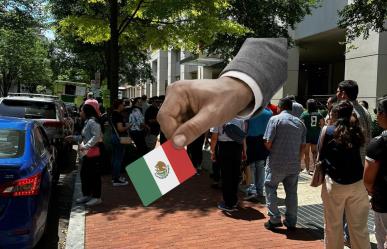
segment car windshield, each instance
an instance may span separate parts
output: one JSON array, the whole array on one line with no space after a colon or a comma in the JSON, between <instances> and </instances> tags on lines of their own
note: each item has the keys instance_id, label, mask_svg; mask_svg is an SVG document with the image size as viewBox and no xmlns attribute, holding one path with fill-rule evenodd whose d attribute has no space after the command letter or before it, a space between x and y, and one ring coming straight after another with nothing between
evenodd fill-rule
<instances>
[{"instance_id":1,"label":"car windshield","mask_svg":"<svg viewBox=\"0 0 387 249\"><path fill-rule=\"evenodd\" d=\"M0 116L8 116L21 118L42 119L56 119L56 108L54 103L33 101L17 100L4 99L0 105Z\"/></svg>"},{"instance_id":2,"label":"car windshield","mask_svg":"<svg viewBox=\"0 0 387 249\"><path fill-rule=\"evenodd\" d=\"M0 158L14 158L19 157L24 154L24 150L25 132L23 131L7 129L0 129Z\"/></svg>"}]
</instances>

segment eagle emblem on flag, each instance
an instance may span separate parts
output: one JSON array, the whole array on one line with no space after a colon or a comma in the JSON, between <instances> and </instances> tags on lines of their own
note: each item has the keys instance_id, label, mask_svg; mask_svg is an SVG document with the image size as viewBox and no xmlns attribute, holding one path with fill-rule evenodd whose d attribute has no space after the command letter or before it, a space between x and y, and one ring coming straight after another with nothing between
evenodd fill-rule
<instances>
[{"instance_id":1,"label":"eagle emblem on flag","mask_svg":"<svg viewBox=\"0 0 387 249\"><path fill-rule=\"evenodd\" d=\"M155 166L155 170L156 170L155 174L157 178L163 179L167 177L169 173L169 166L163 162L162 161L158 161L156 165Z\"/></svg>"}]
</instances>

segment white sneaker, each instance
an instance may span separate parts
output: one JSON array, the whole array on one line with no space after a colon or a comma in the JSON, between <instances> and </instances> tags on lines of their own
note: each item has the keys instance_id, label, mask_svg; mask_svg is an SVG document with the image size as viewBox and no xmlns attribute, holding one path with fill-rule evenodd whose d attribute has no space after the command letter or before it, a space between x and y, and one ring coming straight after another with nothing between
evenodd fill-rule
<instances>
[{"instance_id":1,"label":"white sneaker","mask_svg":"<svg viewBox=\"0 0 387 249\"><path fill-rule=\"evenodd\" d=\"M114 187L119 186L123 186L128 185L128 181L125 180L123 181L120 179L112 182L114 183L112 184Z\"/></svg>"},{"instance_id":2,"label":"white sneaker","mask_svg":"<svg viewBox=\"0 0 387 249\"><path fill-rule=\"evenodd\" d=\"M125 177L121 176L120 178L119 176L119 181L123 182L127 181ZM111 179L112 183L114 182L113 178L112 181Z\"/></svg>"},{"instance_id":3,"label":"white sneaker","mask_svg":"<svg viewBox=\"0 0 387 249\"><path fill-rule=\"evenodd\" d=\"M92 206L97 205L102 203L102 202L101 198L92 198L87 202L84 204L87 206Z\"/></svg>"},{"instance_id":4,"label":"white sneaker","mask_svg":"<svg viewBox=\"0 0 387 249\"><path fill-rule=\"evenodd\" d=\"M93 198L89 196L82 196L84 197L77 198L76 201L77 204L82 204L87 202L91 200Z\"/></svg>"}]
</instances>

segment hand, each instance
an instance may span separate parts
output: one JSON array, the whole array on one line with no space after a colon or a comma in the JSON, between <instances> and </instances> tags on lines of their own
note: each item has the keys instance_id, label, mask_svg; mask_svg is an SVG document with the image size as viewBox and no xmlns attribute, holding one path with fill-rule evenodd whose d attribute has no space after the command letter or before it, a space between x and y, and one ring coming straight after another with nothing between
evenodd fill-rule
<instances>
[{"instance_id":1,"label":"hand","mask_svg":"<svg viewBox=\"0 0 387 249\"><path fill-rule=\"evenodd\" d=\"M81 151L85 151L86 150L84 146L81 144L77 145L80 146L77 148Z\"/></svg>"},{"instance_id":2,"label":"hand","mask_svg":"<svg viewBox=\"0 0 387 249\"><path fill-rule=\"evenodd\" d=\"M253 99L253 94L250 88L245 84L237 79L226 77L213 80L184 80L176 82L168 86L166 97L164 102L160 109L157 118L160 124L161 129L168 139L172 139L174 144L177 148L181 148L189 144L202 134L212 127L218 126L230 120L247 107Z\"/></svg>"},{"instance_id":3,"label":"hand","mask_svg":"<svg viewBox=\"0 0 387 249\"><path fill-rule=\"evenodd\" d=\"M211 161L214 161L212 162L216 161L216 158L215 153L211 152L211 156L210 157Z\"/></svg>"},{"instance_id":4,"label":"hand","mask_svg":"<svg viewBox=\"0 0 387 249\"><path fill-rule=\"evenodd\" d=\"M246 161L247 160L247 156L246 153L242 153L242 161Z\"/></svg>"}]
</instances>

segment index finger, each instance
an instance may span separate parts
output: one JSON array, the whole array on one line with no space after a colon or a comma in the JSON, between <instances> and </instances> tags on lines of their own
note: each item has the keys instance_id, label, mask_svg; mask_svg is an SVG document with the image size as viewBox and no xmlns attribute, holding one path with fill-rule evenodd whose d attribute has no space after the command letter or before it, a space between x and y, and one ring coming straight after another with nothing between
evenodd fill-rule
<instances>
[{"instance_id":1,"label":"index finger","mask_svg":"<svg viewBox=\"0 0 387 249\"><path fill-rule=\"evenodd\" d=\"M177 121L177 119L168 111L169 107L168 106L164 107L162 106L159 111L157 116L157 120L159 123L161 131L162 131L167 139L169 139L177 128L178 128L179 124Z\"/></svg>"}]
</instances>

